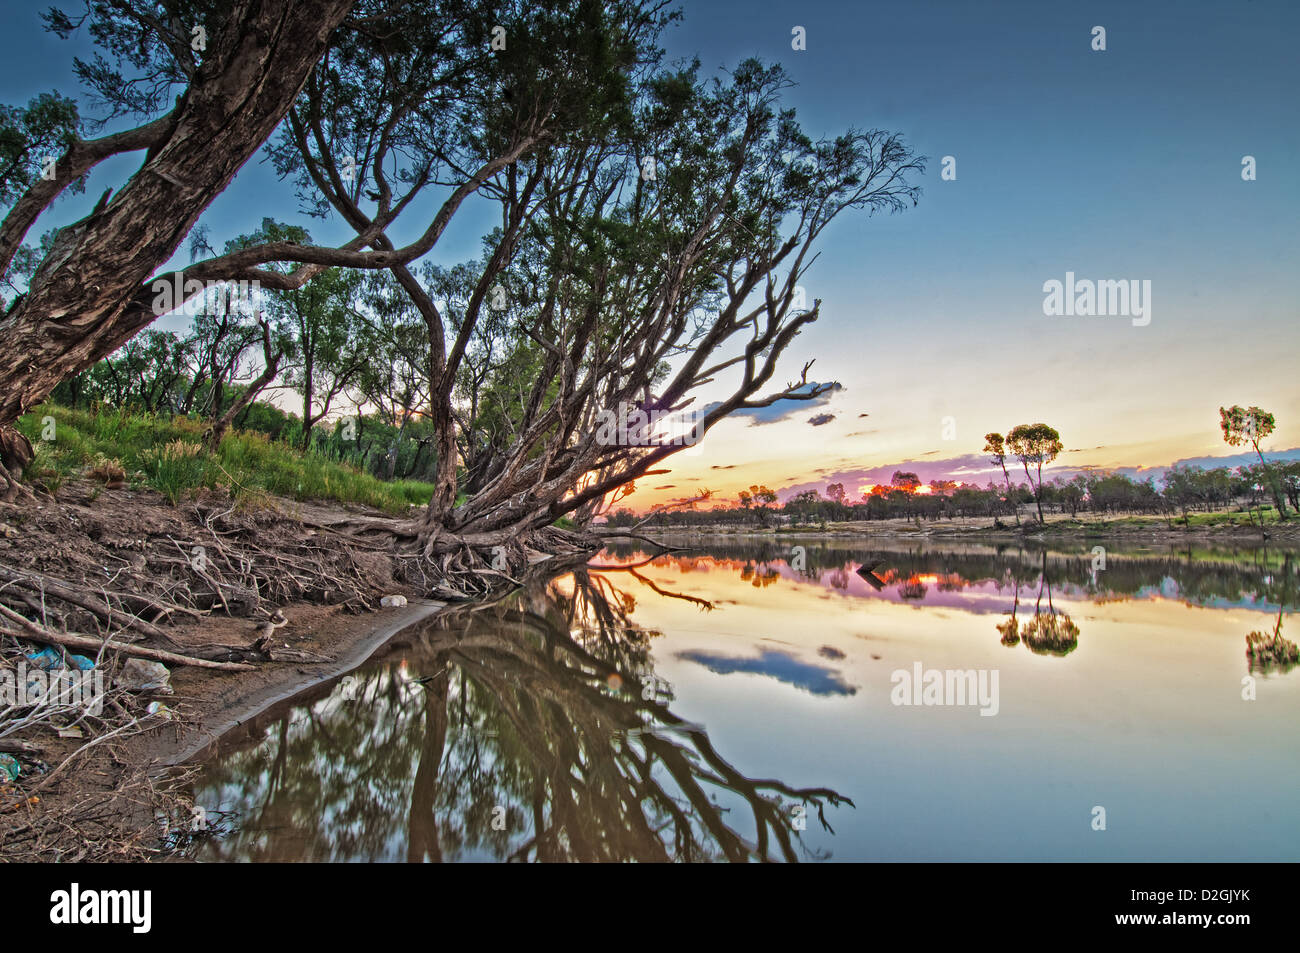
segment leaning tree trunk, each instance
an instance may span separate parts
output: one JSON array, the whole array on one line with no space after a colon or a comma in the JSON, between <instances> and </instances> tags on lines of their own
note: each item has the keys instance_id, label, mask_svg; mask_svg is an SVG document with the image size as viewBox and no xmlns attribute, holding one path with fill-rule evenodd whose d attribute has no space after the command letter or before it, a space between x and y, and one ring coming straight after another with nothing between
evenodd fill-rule
<instances>
[{"instance_id":1,"label":"leaning tree trunk","mask_svg":"<svg viewBox=\"0 0 1300 953\"><path fill-rule=\"evenodd\" d=\"M254 380L221 416L215 420L205 436L205 446L208 452L215 453L233 422L275 378L278 373L280 356L276 355L258 378Z\"/></svg>"},{"instance_id":2,"label":"leaning tree trunk","mask_svg":"<svg viewBox=\"0 0 1300 953\"><path fill-rule=\"evenodd\" d=\"M143 284L168 260L205 209L278 126L324 51L329 37L348 12L354 0L285 0L276 3L249 0L234 4L222 30L213 36L204 60L169 123L154 129L144 164L112 201L60 232L20 303L0 321L0 424L10 423L44 399L59 382L110 354L155 319L151 293ZM5 232L24 231L32 222L6 220Z\"/></svg>"}]
</instances>

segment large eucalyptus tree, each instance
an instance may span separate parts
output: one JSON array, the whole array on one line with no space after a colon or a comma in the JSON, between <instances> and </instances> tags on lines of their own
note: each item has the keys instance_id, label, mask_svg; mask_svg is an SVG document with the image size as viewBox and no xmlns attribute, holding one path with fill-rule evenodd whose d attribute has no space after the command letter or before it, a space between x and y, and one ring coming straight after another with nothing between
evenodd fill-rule
<instances>
[{"instance_id":1,"label":"large eucalyptus tree","mask_svg":"<svg viewBox=\"0 0 1300 953\"><path fill-rule=\"evenodd\" d=\"M423 407L437 437L436 490L420 519L367 526L413 546L416 576L492 564L518 565L528 547L558 542L549 526L565 515L583 523L608 494L651 472L685 445L639 423L609 439L609 414L691 414L690 443L735 411L818 397L834 384L808 379L809 367L775 385L780 356L802 328L820 316L820 301L805 302L800 284L830 223L845 210L897 211L915 202L923 163L894 133L856 130L814 141L780 103L788 81L780 69L749 60L721 77L702 79L695 64L665 66L657 38L674 16L659 0L356 0L283 0L186 0L160 3L88 3L84 16L107 55L78 69L113 114L161 115L132 130L68 147L56 182L32 181L0 226L0 269L8 266L33 222L55 196L109 154L147 149L140 171L89 216L58 233L23 296L0 322L0 424L11 422L64 378L114 350L154 319L149 285L214 198L262 142L311 215L337 215L355 234L336 248L276 239L233 248L186 267L185 282L259 281L265 289L291 293L333 269L386 270L425 332ZM449 270L429 260L457 212L471 201L500 215L478 259ZM73 17L56 13L48 21L61 34L75 29ZM207 50L195 52L196 27L207 37Z\"/></svg>"}]
</instances>

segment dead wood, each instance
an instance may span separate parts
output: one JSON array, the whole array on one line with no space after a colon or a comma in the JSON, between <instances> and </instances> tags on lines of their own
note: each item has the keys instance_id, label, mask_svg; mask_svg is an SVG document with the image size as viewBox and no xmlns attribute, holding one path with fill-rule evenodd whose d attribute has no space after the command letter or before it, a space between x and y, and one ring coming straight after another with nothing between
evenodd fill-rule
<instances>
[{"instance_id":1,"label":"dead wood","mask_svg":"<svg viewBox=\"0 0 1300 953\"><path fill-rule=\"evenodd\" d=\"M173 664L232 671L243 671L254 670L255 666L243 664L216 662L136 645L128 645L75 634L53 632L0 604L0 615L18 625L24 632L0 626L0 633L14 637L40 641L93 652L97 654L102 650L115 651L125 655Z\"/></svg>"}]
</instances>

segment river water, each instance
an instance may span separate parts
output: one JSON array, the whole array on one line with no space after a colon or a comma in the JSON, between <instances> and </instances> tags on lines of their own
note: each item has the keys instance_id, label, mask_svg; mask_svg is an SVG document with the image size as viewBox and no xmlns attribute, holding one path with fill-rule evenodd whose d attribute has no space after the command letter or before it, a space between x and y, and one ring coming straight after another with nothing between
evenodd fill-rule
<instances>
[{"instance_id":1,"label":"river water","mask_svg":"<svg viewBox=\"0 0 1300 953\"><path fill-rule=\"evenodd\" d=\"M1060 549L803 539L788 544L719 538L652 560L650 546L610 547L584 568L538 582L496 604L456 608L402 633L358 671L275 707L230 736L206 760L194 793L209 826L196 851L200 860L434 861L715 859L719 860L1300 860L1300 751L1295 742L1300 676L1295 664L1251 661L1245 652L1248 632L1295 637L1300 554L1270 549L1076 547Z\"/></svg>"}]
</instances>

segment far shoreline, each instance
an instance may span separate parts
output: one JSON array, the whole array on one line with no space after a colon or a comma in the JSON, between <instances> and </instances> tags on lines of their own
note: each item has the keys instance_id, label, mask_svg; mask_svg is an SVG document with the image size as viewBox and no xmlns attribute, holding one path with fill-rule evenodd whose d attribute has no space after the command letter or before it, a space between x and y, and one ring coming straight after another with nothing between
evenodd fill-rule
<instances>
[{"instance_id":1,"label":"far shoreline","mask_svg":"<svg viewBox=\"0 0 1300 953\"><path fill-rule=\"evenodd\" d=\"M1213 543L1253 547L1300 547L1300 520L1267 524L1262 531L1260 526L1226 522L1171 526L1163 517L1128 517L1084 521L1067 517L1049 517L1045 524L1027 523L1018 531L1015 526L990 526L988 518L962 518L921 522L905 519L828 523L821 527L793 526L644 526L634 532L649 539L717 538L766 540L817 539L856 540L918 540L1044 546L1068 542L1105 541L1167 545L1182 543ZM1210 514L1218 517L1237 514Z\"/></svg>"}]
</instances>

